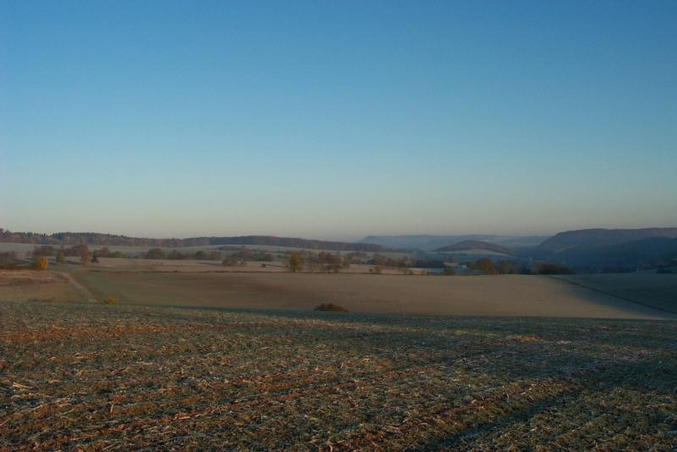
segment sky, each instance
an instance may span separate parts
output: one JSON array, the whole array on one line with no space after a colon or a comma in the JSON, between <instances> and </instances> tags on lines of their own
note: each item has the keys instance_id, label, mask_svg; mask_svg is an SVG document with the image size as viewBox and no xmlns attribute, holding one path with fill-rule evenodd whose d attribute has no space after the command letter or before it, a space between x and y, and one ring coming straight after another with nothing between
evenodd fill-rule
<instances>
[{"instance_id":1,"label":"sky","mask_svg":"<svg viewBox=\"0 0 677 452\"><path fill-rule=\"evenodd\" d=\"M677 226L677 1L668 1L300 1L0 1L0 226L14 231L92 231L156 237L262 234L350 240L369 234L454 234L458 233L543 234L590 227Z\"/></svg>"}]
</instances>

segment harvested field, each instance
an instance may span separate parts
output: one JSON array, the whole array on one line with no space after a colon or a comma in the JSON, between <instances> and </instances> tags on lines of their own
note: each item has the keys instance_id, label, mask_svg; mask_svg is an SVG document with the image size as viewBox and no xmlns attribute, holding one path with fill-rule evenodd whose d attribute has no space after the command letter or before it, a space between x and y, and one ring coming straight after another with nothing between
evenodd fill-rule
<instances>
[{"instance_id":1,"label":"harvested field","mask_svg":"<svg viewBox=\"0 0 677 452\"><path fill-rule=\"evenodd\" d=\"M78 301L83 300L83 296L72 283L69 276L57 272L47 271L19 270L0 270L0 300L27 301Z\"/></svg>"},{"instance_id":2,"label":"harvested field","mask_svg":"<svg viewBox=\"0 0 677 452\"><path fill-rule=\"evenodd\" d=\"M444 317L279 312L255 313L123 305L0 302L0 450L59 449L124 450L135 448L207 448L351 450L357 448L392 450L449 448L479 450L524 449L673 450L677 445L676 427L677 323L672 321L645 321Z\"/></svg>"},{"instance_id":3,"label":"harvested field","mask_svg":"<svg viewBox=\"0 0 677 452\"><path fill-rule=\"evenodd\" d=\"M665 318L673 315L568 283L552 277L516 275L463 277L302 273L161 272L105 271L86 270L74 273L75 277L100 299L112 295L124 303L203 306L235 308L311 310L320 303L335 303L355 312L428 314L584 317L607 318Z\"/></svg>"}]
</instances>

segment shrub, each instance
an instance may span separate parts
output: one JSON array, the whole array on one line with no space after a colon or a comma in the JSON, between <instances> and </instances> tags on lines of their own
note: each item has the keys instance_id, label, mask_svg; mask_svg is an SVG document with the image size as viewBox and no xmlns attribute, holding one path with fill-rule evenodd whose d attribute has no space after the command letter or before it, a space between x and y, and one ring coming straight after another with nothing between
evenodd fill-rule
<instances>
[{"instance_id":1,"label":"shrub","mask_svg":"<svg viewBox=\"0 0 677 452\"><path fill-rule=\"evenodd\" d=\"M33 268L36 270L47 270L49 264L47 258L43 256L39 256L34 259L33 264Z\"/></svg>"},{"instance_id":2,"label":"shrub","mask_svg":"<svg viewBox=\"0 0 677 452\"><path fill-rule=\"evenodd\" d=\"M64 251L63 249L59 249L56 256L56 262L60 264L66 263L65 262L65 256Z\"/></svg>"},{"instance_id":3,"label":"shrub","mask_svg":"<svg viewBox=\"0 0 677 452\"><path fill-rule=\"evenodd\" d=\"M119 300L115 297L107 297L103 299L104 304L117 304Z\"/></svg>"},{"instance_id":4,"label":"shrub","mask_svg":"<svg viewBox=\"0 0 677 452\"><path fill-rule=\"evenodd\" d=\"M322 303L314 308L314 311L319 311L340 312L347 312L349 311L345 308L341 306L331 303Z\"/></svg>"},{"instance_id":5,"label":"shrub","mask_svg":"<svg viewBox=\"0 0 677 452\"><path fill-rule=\"evenodd\" d=\"M83 266L85 266L89 264L91 262L92 258L92 253L88 251L86 252L84 252L81 256L81 262Z\"/></svg>"}]
</instances>

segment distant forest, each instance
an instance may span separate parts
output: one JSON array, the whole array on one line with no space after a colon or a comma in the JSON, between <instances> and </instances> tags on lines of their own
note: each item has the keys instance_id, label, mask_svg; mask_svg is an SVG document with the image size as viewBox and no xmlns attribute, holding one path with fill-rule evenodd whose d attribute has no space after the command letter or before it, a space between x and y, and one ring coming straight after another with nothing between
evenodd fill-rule
<instances>
[{"instance_id":1,"label":"distant forest","mask_svg":"<svg viewBox=\"0 0 677 452\"><path fill-rule=\"evenodd\" d=\"M0 242L27 243L45 245L76 245L82 243L90 245L156 247L172 248L194 246L225 245L259 245L313 249L356 251L382 251L382 246L373 244L315 240L296 238L252 235L248 236L222 237L200 237L180 239L173 238L167 239L141 238L110 234L86 232L62 232L51 234L44 234L28 232L13 232L0 228Z\"/></svg>"}]
</instances>

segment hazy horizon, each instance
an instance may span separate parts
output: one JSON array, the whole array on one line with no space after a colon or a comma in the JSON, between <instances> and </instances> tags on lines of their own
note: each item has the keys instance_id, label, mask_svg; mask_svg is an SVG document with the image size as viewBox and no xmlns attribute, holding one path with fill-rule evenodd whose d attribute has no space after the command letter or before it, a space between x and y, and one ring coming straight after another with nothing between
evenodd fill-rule
<instances>
[{"instance_id":1,"label":"hazy horizon","mask_svg":"<svg viewBox=\"0 0 677 452\"><path fill-rule=\"evenodd\" d=\"M660 226L644 226L636 228L618 228L614 227L604 228L581 228L563 229L547 233L532 233L534 234L519 233L473 232L430 233L421 233L383 234L373 233L355 236L315 236L295 234L263 233L236 233L232 234L214 233L207 234L201 233L186 235L147 235L131 233L122 233L106 231L65 230L53 231L23 230L8 228L0 225L1 228L11 232L22 233L26 232L51 235L57 233L70 233L74 234L85 233L93 233L117 235L137 238L158 239L184 239L200 237L226 237L249 236L267 236L286 237L313 240L336 241L355 242L364 240L371 236L378 237L404 237L427 236L434 237L457 236L480 236L484 235L502 237L526 238L531 237L550 237L556 235L557 233L580 229L642 229L665 228L669 229L677 228L677 226L668 225Z\"/></svg>"},{"instance_id":2,"label":"hazy horizon","mask_svg":"<svg viewBox=\"0 0 677 452\"><path fill-rule=\"evenodd\" d=\"M91 231L143 237L270 235L352 241L367 235L434 234L548 235L570 229L660 227L677 226L677 2L595 2L372 2L365 4L342 2L142 2L0 2L0 228L30 232Z\"/></svg>"}]
</instances>

